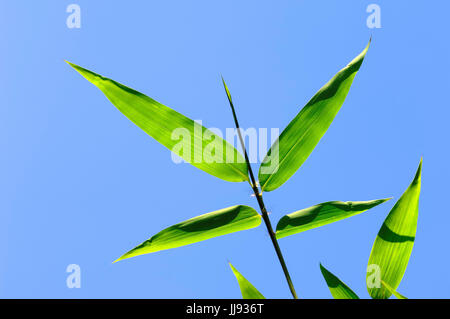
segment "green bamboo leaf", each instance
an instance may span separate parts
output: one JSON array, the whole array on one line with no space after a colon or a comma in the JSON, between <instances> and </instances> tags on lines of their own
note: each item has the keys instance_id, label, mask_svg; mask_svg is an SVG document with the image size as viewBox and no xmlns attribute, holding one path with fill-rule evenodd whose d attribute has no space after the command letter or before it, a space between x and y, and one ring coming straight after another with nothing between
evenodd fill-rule
<instances>
[{"instance_id":1,"label":"green bamboo leaf","mask_svg":"<svg viewBox=\"0 0 450 319\"><path fill-rule=\"evenodd\" d=\"M284 184L300 167L309 156L329 127L344 102L354 78L363 61L370 44L370 41L366 48L352 61L344 68L335 75L328 83L323 86L289 124L274 143L265 158L259 169L259 181L263 191L272 191Z\"/></svg>"},{"instance_id":2,"label":"green bamboo leaf","mask_svg":"<svg viewBox=\"0 0 450 319\"><path fill-rule=\"evenodd\" d=\"M327 284L332 295L334 299L359 299L359 297L344 283L338 278L330 272L324 267L320 263L320 269Z\"/></svg>"},{"instance_id":3,"label":"green bamboo leaf","mask_svg":"<svg viewBox=\"0 0 450 319\"><path fill-rule=\"evenodd\" d=\"M376 267L381 280L394 290L396 290L400 283L405 272L412 250L414 243L417 225L419 200L421 185L421 178L422 160L421 160L413 181L398 201L394 206L385 220L375 240L368 263L369 267ZM369 287L369 282L372 282L370 277L373 274L367 273L367 284L368 291L372 298L377 299L387 299L393 294L385 287Z\"/></svg>"},{"instance_id":4,"label":"green bamboo leaf","mask_svg":"<svg viewBox=\"0 0 450 319\"><path fill-rule=\"evenodd\" d=\"M358 201L350 202L332 201L323 203L286 215L279 220L276 229L276 235L278 239L291 235L315 228L335 222L361 213L389 200L390 198L367 201Z\"/></svg>"},{"instance_id":5,"label":"green bamboo leaf","mask_svg":"<svg viewBox=\"0 0 450 319\"><path fill-rule=\"evenodd\" d=\"M235 267L230 263L229 264L237 280L240 287L241 292L243 299L265 299L265 297L247 280L243 275L239 273Z\"/></svg>"},{"instance_id":6,"label":"green bamboo leaf","mask_svg":"<svg viewBox=\"0 0 450 319\"><path fill-rule=\"evenodd\" d=\"M382 280L381 281L382 285L398 299L408 299L408 298L399 293L395 290Z\"/></svg>"},{"instance_id":7,"label":"green bamboo leaf","mask_svg":"<svg viewBox=\"0 0 450 319\"><path fill-rule=\"evenodd\" d=\"M248 180L247 165L241 154L229 143L208 129L181 114L143 94L112 80L69 62L68 63L84 77L100 89L112 103L131 121L163 145L196 167L214 176L230 182L240 182Z\"/></svg>"},{"instance_id":8,"label":"green bamboo leaf","mask_svg":"<svg viewBox=\"0 0 450 319\"><path fill-rule=\"evenodd\" d=\"M169 227L161 231L149 239L128 252L116 260L117 261L140 255L183 246L235 232L245 230L259 226L261 222L261 216L251 207L242 205L238 205L201 215Z\"/></svg>"}]
</instances>

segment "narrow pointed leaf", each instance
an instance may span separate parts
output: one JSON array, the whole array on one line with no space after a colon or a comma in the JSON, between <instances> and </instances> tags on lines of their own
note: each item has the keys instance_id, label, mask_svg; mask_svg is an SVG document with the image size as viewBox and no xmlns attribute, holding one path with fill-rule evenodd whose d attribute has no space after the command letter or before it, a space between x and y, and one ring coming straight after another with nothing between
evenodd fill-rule
<instances>
[{"instance_id":1,"label":"narrow pointed leaf","mask_svg":"<svg viewBox=\"0 0 450 319\"><path fill-rule=\"evenodd\" d=\"M327 284L332 295L334 299L359 299L359 297L344 283L338 278L330 272L324 267L320 263L320 269Z\"/></svg>"},{"instance_id":2,"label":"narrow pointed leaf","mask_svg":"<svg viewBox=\"0 0 450 319\"><path fill-rule=\"evenodd\" d=\"M408 298L399 293L391 287L388 284L381 280L382 285L398 299L408 299Z\"/></svg>"},{"instance_id":3,"label":"narrow pointed leaf","mask_svg":"<svg viewBox=\"0 0 450 319\"><path fill-rule=\"evenodd\" d=\"M261 216L252 208L248 206L238 205L201 215L177 224L163 230L125 254L115 261L130 258L136 256L187 245L201 241L235 232L245 230L259 226L261 222Z\"/></svg>"},{"instance_id":4,"label":"narrow pointed leaf","mask_svg":"<svg viewBox=\"0 0 450 319\"><path fill-rule=\"evenodd\" d=\"M419 200L421 185L421 179L422 159L413 181L398 201L394 206L385 220L375 240L368 263L369 267L376 269L382 280L394 290L398 288L404 274L413 248L417 225ZM372 288L368 286L368 291L372 298L377 299L388 299L392 294L386 287ZM367 283L371 282L372 273L367 273Z\"/></svg>"},{"instance_id":5,"label":"narrow pointed leaf","mask_svg":"<svg viewBox=\"0 0 450 319\"><path fill-rule=\"evenodd\" d=\"M354 78L363 61L369 46L369 45L352 61L344 68L335 75L328 83L323 86L289 124L274 143L266 156L259 170L259 181L263 191L272 191L284 184L300 167L309 156L329 127L344 102Z\"/></svg>"},{"instance_id":6,"label":"narrow pointed leaf","mask_svg":"<svg viewBox=\"0 0 450 319\"><path fill-rule=\"evenodd\" d=\"M390 199L377 199L379 200L346 202L336 201L325 202L287 215L281 218L276 227L276 235L278 239L335 222L361 213L378 205L385 202Z\"/></svg>"},{"instance_id":7,"label":"narrow pointed leaf","mask_svg":"<svg viewBox=\"0 0 450 319\"><path fill-rule=\"evenodd\" d=\"M127 118L160 143L196 167L214 176L230 182L240 182L248 180L247 165L241 154L230 144L223 139L206 128L183 115L143 94L112 80L69 62L68 63L84 77L100 89L106 96Z\"/></svg>"},{"instance_id":8,"label":"narrow pointed leaf","mask_svg":"<svg viewBox=\"0 0 450 319\"><path fill-rule=\"evenodd\" d=\"M241 292L243 299L266 299L241 273L240 274L237 270L230 262L229 264L238 282Z\"/></svg>"}]
</instances>

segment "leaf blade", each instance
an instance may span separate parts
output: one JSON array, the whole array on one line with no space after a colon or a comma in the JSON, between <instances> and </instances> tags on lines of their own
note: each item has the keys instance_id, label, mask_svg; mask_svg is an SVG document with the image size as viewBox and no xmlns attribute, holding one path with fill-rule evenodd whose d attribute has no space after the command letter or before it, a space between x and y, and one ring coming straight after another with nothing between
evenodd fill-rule
<instances>
[{"instance_id":1,"label":"leaf blade","mask_svg":"<svg viewBox=\"0 0 450 319\"><path fill-rule=\"evenodd\" d=\"M212 238L239 231L245 230L259 226L261 222L261 217L252 207L241 205L237 205L198 216L166 228L123 255L114 262L141 255L168 249L175 248L195 243Z\"/></svg>"},{"instance_id":2,"label":"leaf blade","mask_svg":"<svg viewBox=\"0 0 450 319\"><path fill-rule=\"evenodd\" d=\"M113 80L98 74L72 63L66 62L86 79L102 91L108 99L118 110L150 136L194 166L212 175L227 181L234 182L248 181L247 166L243 157L232 145L211 131L187 117L164 105L143 94Z\"/></svg>"},{"instance_id":3,"label":"leaf blade","mask_svg":"<svg viewBox=\"0 0 450 319\"><path fill-rule=\"evenodd\" d=\"M408 298L399 293L382 280L381 281L382 285L398 299L408 299Z\"/></svg>"},{"instance_id":4,"label":"leaf blade","mask_svg":"<svg viewBox=\"0 0 450 319\"><path fill-rule=\"evenodd\" d=\"M265 297L247 280L230 262L229 264L238 282L241 292L243 299L265 299Z\"/></svg>"},{"instance_id":5,"label":"leaf blade","mask_svg":"<svg viewBox=\"0 0 450 319\"><path fill-rule=\"evenodd\" d=\"M322 226L350 217L364 212L387 201L388 199L379 199L378 200L351 202L332 201L323 203L283 216L279 221L276 228L276 235L278 239Z\"/></svg>"},{"instance_id":6,"label":"leaf blade","mask_svg":"<svg viewBox=\"0 0 450 319\"><path fill-rule=\"evenodd\" d=\"M337 277L329 271L320 263L320 269L325 280L332 295L334 299L360 299L348 286Z\"/></svg>"},{"instance_id":7,"label":"leaf blade","mask_svg":"<svg viewBox=\"0 0 450 319\"><path fill-rule=\"evenodd\" d=\"M306 105L288 125L273 144L260 167L258 176L262 191L273 191L285 183L301 166L305 162L329 127L344 102L354 78L363 61L370 44L370 41L364 50L344 68L340 71L326 84L320 89Z\"/></svg>"},{"instance_id":8,"label":"leaf blade","mask_svg":"<svg viewBox=\"0 0 450 319\"><path fill-rule=\"evenodd\" d=\"M379 267L381 279L395 291L399 285L405 272L413 248L417 226L418 212L418 208L421 186L421 181L422 159L412 182L391 210L384 222L376 238L369 258L368 265L375 265ZM377 299L388 299L393 293L385 287L371 287L367 286L368 291L372 298ZM367 273L367 278L371 275Z\"/></svg>"}]
</instances>

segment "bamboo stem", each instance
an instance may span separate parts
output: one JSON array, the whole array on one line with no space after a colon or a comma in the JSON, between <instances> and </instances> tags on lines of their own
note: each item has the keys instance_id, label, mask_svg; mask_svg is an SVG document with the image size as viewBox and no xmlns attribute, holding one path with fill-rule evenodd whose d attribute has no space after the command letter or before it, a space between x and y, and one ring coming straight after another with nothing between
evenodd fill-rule
<instances>
[{"instance_id":1,"label":"bamboo stem","mask_svg":"<svg viewBox=\"0 0 450 319\"><path fill-rule=\"evenodd\" d=\"M266 207L265 206L262 195L256 183L255 179L247 153L241 131L232 100L231 96L227 87L222 77L223 84L226 91L229 103L232 111L235 124L236 128L238 132L239 139L243 150L246 163L247 163L248 171L250 178L250 184L255 195L264 221L271 240L284 273L287 282L292 295L294 299L298 299L297 295L288 270L283 256L271 224Z\"/></svg>"}]
</instances>

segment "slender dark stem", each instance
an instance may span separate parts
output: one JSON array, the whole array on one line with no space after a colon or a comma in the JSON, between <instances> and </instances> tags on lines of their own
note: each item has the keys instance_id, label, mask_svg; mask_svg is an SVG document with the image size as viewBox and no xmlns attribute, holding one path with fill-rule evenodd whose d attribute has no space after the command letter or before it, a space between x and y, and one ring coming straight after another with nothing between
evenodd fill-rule
<instances>
[{"instance_id":1,"label":"slender dark stem","mask_svg":"<svg viewBox=\"0 0 450 319\"><path fill-rule=\"evenodd\" d=\"M266 207L265 206L262 195L256 183L254 175L250 164L245 145L234 107L231 96L227 87L222 77L223 84L226 91L229 103L232 111L235 124L244 154L245 160L247 164L249 176L250 176L250 184L254 193L261 211L263 219L280 263L284 273L287 282L292 295L294 299L298 299L296 292L291 279L283 256L271 224Z\"/></svg>"}]
</instances>

